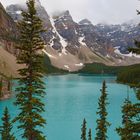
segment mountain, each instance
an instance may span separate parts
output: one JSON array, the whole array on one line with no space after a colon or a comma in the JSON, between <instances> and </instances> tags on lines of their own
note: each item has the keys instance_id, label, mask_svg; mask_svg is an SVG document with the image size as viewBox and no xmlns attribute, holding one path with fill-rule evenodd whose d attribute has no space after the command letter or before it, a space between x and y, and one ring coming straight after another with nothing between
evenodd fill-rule
<instances>
[{"instance_id":1,"label":"mountain","mask_svg":"<svg viewBox=\"0 0 140 140\"><path fill-rule=\"evenodd\" d=\"M13 20L6 12L4 8L0 2L0 22L1 20L0 25L0 39L6 39L8 35L9 39L10 38L14 37L16 34L15 35L16 30L16 26Z\"/></svg>"},{"instance_id":2,"label":"mountain","mask_svg":"<svg viewBox=\"0 0 140 140\"><path fill-rule=\"evenodd\" d=\"M126 53L126 49L129 44L133 44L133 38L138 35L138 26L131 26L131 31L128 32L127 28L130 30L129 24L127 25L94 25L87 19L83 19L77 24L73 19L69 11L64 11L61 13L54 14L52 18L41 4L39 0L36 0L36 7L38 16L42 19L44 28L46 29L46 32L42 34L42 36L46 43L46 45L43 51L45 55L49 57L51 64L58 68L70 71L76 71L83 68L85 63L103 63L107 65L129 65L135 63L139 63L139 59L138 56L131 54L123 54L124 52ZM11 5L6 8L7 13L11 16L14 21L14 26L20 20L22 19L21 12L23 10L27 10L26 5L20 5L14 4L16 5Z\"/></svg>"},{"instance_id":3,"label":"mountain","mask_svg":"<svg viewBox=\"0 0 140 140\"><path fill-rule=\"evenodd\" d=\"M134 39L138 39L140 35L140 28L138 24L138 20L136 21L137 20L132 20L125 23L124 23L120 25L108 25L100 24L96 25L96 33L97 31L100 35L100 36L105 38L111 43L113 47L119 47L119 49L121 52L122 53L126 53L126 54L128 53L127 49L129 48L127 47L132 47L136 46L134 44Z\"/></svg>"},{"instance_id":4,"label":"mountain","mask_svg":"<svg viewBox=\"0 0 140 140\"><path fill-rule=\"evenodd\" d=\"M86 25L86 28L84 24L79 24L73 21L72 17L69 12L70 11L65 11L59 14L60 15L55 15L52 17L49 16L45 9L41 6L40 2L37 2L36 6L37 10L37 13L43 21L44 25L44 27L48 31L42 35L44 38L46 42L46 47L44 51L50 58L53 65L59 68L62 68L70 71L74 71L79 69L83 67L83 63L92 63L93 61L98 62L102 62L108 64L113 63L109 59L103 56L100 52L101 51L106 52L103 46L103 42L101 45L100 43L96 41L96 37L94 36L97 36L93 29L90 31L90 29L93 28L93 25ZM20 11L22 10L26 10L26 7L18 5L11 5L6 8L6 10L8 13L14 20L16 22L21 19L21 16ZM99 48L99 53L97 52L97 48ZM86 30L87 27L87 31Z\"/></svg>"},{"instance_id":5,"label":"mountain","mask_svg":"<svg viewBox=\"0 0 140 140\"><path fill-rule=\"evenodd\" d=\"M1 3L0 4L0 22L1 20L0 25L0 74L2 74L8 76L12 76L14 77L18 75L17 73L17 69L18 69L22 66L17 65L16 62L16 56L15 58L16 50L14 48L15 43L15 39L18 33L17 32L17 28L15 23L11 17L7 14Z\"/></svg>"}]
</instances>

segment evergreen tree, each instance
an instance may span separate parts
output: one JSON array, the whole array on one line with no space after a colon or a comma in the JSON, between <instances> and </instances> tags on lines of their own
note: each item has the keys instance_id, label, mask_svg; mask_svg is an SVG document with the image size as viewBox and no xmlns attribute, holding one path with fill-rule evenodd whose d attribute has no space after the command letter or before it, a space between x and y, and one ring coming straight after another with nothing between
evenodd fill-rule
<instances>
[{"instance_id":1,"label":"evergreen tree","mask_svg":"<svg viewBox=\"0 0 140 140\"><path fill-rule=\"evenodd\" d=\"M116 129L121 138L121 140L132 140L136 138L136 134L135 136L132 132L132 125L133 121L132 121L131 117L133 113L133 105L129 99L125 99L124 106L123 104L122 111L123 114L122 119L123 119L122 124L123 126L119 128Z\"/></svg>"},{"instance_id":2,"label":"evergreen tree","mask_svg":"<svg viewBox=\"0 0 140 140\"><path fill-rule=\"evenodd\" d=\"M135 46L137 47L127 49L131 52L135 53L136 54L140 54L140 42L136 40L135 41Z\"/></svg>"},{"instance_id":3,"label":"evergreen tree","mask_svg":"<svg viewBox=\"0 0 140 140\"><path fill-rule=\"evenodd\" d=\"M86 140L86 131L87 127L86 129L86 123L87 123L85 119L84 118L81 130L82 131L81 138L82 140Z\"/></svg>"},{"instance_id":4,"label":"evergreen tree","mask_svg":"<svg viewBox=\"0 0 140 140\"><path fill-rule=\"evenodd\" d=\"M91 129L89 129L88 136L88 140L92 140L92 134Z\"/></svg>"},{"instance_id":5,"label":"evergreen tree","mask_svg":"<svg viewBox=\"0 0 140 140\"><path fill-rule=\"evenodd\" d=\"M8 78L8 83L7 88L9 92L11 92L12 86L12 76L9 80Z\"/></svg>"},{"instance_id":6,"label":"evergreen tree","mask_svg":"<svg viewBox=\"0 0 140 140\"><path fill-rule=\"evenodd\" d=\"M136 96L138 100L138 102L134 104L133 103L133 108L129 109L130 112L132 112L131 119L132 120L134 120L132 126L131 132L132 132L134 136L137 135L137 136L136 140L140 139L140 81L139 81L134 85L136 88ZM133 48L129 48L129 51L134 53L140 55L140 41L135 40L135 46L137 47ZM139 16L140 12L140 11L137 10Z\"/></svg>"},{"instance_id":7,"label":"evergreen tree","mask_svg":"<svg viewBox=\"0 0 140 140\"><path fill-rule=\"evenodd\" d=\"M96 132L97 130L95 140L106 140L107 138L107 127L111 125L110 124L107 120L107 116L108 114L106 108L107 104L108 106L107 98L106 87L107 89L106 84L106 82L104 81L102 86L101 93L101 97L99 99L98 105L99 105L97 114L99 115L99 119L97 119L97 125Z\"/></svg>"},{"instance_id":8,"label":"evergreen tree","mask_svg":"<svg viewBox=\"0 0 140 140\"><path fill-rule=\"evenodd\" d=\"M4 113L2 119L3 125L2 123L0 134L1 132L1 139L4 140L15 140L15 138L13 134L11 133L12 127L12 123L10 121L10 117L7 106L4 111Z\"/></svg>"},{"instance_id":9,"label":"evergreen tree","mask_svg":"<svg viewBox=\"0 0 140 140\"><path fill-rule=\"evenodd\" d=\"M43 57L41 53L43 48L44 48L44 43L40 35L44 31L42 26L42 22L38 16L37 17L35 6L35 1L33 0L28 0L27 3L27 11L23 11L22 14L23 18L19 23L18 25L20 33L19 38L19 44L17 47L18 51L19 49L19 54L17 58L17 62L20 64L24 65L25 67L19 70L20 77L19 80L19 87L16 89L18 93L16 97L16 101L15 103L19 108L20 112L14 120L19 122L18 130L20 128L23 132L22 137L28 140L45 140L45 137L42 132L40 128L40 127L44 127L45 123L46 125L46 120L44 119L43 118L41 114L45 111L44 109L44 105L41 100L44 96L45 95L44 86L44 82L42 81L43 75L43 70L42 65L43 61Z\"/></svg>"},{"instance_id":10,"label":"evergreen tree","mask_svg":"<svg viewBox=\"0 0 140 140\"><path fill-rule=\"evenodd\" d=\"M4 96L2 94L3 83L3 80L1 76L0 83L0 97Z\"/></svg>"}]
</instances>

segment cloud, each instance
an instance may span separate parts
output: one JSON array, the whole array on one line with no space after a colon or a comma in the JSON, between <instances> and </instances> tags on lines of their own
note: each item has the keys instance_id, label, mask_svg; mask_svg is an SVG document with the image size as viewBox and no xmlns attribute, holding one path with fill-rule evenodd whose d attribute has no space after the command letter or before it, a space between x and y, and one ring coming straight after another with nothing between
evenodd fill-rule
<instances>
[{"instance_id":1,"label":"cloud","mask_svg":"<svg viewBox=\"0 0 140 140\"><path fill-rule=\"evenodd\" d=\"M61 12L59 11L69 10L73 17L75 21L78 21L84 18L88 18L90 20L95 24L100 22L113 23L121 23L134 18L136 17L136 9L140 9L138 6L140 5L140 1L136 0L68 0L70 1L64 0L40 0L42 4L46 9L49 14L51 14L55 12ZM12 3L25 3L26 0L17 0L1 0L2 4L6 5L5 6Z\"/></svg>"},{"instance_id":2,"label":"cloud","mask_svg":"<svg viewBox=\"0 0 140 140\"><path fill-rule=\"evenodd\" d=\"M58 0L56 3L56 0L47 0L46 2L42 0L42 2L45 7L49 13L52 13L56 11L60 11L69 10L70 12L74 18L74 19L78 21L79 20L83 18L86 18L88 14L88 2L89 4L90 0L68 0L70 1L64 0Z\"/></svg>"}]
</instances>

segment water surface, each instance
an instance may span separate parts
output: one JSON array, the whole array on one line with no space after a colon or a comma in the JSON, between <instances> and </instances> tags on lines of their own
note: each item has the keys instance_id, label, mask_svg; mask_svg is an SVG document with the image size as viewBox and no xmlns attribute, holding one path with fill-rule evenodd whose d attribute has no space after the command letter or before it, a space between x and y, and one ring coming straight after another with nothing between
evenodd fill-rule
<instances>
[{"instance_id":1,"label":"water surface","mask_svg":"<svg viewBox=\"0 0 140 140\"><path fill-rule=\"evenodd\" d=\"M135 95L133 89L130 89L127 85L117 84L115 81L116 77L112 76L86 75L69 74L71 75L65 75L49 76L45 78L46 87L46 91L47 95L43 100L45 102L46 108L45 106L46 111L43 115L44 118L47 119L47 126L43 130L46 135L48 140L80 140L81 130L81 125L84 118L86 118L87 122L87 129L91 128L92 130L93 140L95 136L96 121L97 117L96 113L98 105L98 99L100 95L100 90L102 86L102 83L105 79L107 83L108 102L109 100L108 111L109 115L108 116L108 121L112 124L108 131L109 140L118 140L120 139L115 131L115 128L120 126L121 122L121 106L128 93L130 95L130 99L134 102L136 101ZM17 108L13 104L15 99L14 97L8 100L0 102L0 117L2 114L2 112L5 106L7 105L13 118L17 113ZM19 131L14 126L14 131L17 136L18 140L22 140L19 135Z\"/></svg>"}]
</instances>

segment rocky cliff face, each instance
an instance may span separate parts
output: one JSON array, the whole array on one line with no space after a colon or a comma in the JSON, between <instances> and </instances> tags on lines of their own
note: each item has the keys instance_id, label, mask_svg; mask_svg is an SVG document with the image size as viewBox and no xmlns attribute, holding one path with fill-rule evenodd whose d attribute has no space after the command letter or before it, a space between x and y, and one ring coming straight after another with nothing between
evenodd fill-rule
<instances>
[{"instance_id":1,"label":"rocky cliff face","mask_svg":"<svg viewBox=\"0 0 140 140\"><path fill-rule=\"evenodd\" d=\"M79 23L74 22L71 15L70 15L69 11L65 11L59 14L60 15L55 15L52 17L49 16L46 11L41 5L39 1L38 0L36 4L37 12L38 16L43 20L44 28L46 28L46 32L42 35L44 38L46 42L45 54L46 54L50 57L52 64L53 64L58 67L65 69L71 70L75 70L80 68L83 67L82 63L102 62L108 64L108 63L112 63L112 60L109 60L106 56L109 52L111 56L112 54L107 50L103 39L101 42L98 38L100 36L95 32L94 27L91 23L87 23L89 24L83 22ZM21 15L19 11L24 10L26 10L26 7L17 5L12 5L6 8L7 11L11 16L14 20L16 22L21 19Z\"/></svg>"},{"instance_id":2,"label":"rocky cliff face","mask_svg":"<svg viewBox=\"0 0 140 140\"><path fill-rule=\"evenodd\" d=\"M12 84L11 80L5 77L0 75L0 100L4 100L10 98L12 95L12 91L11 90Z\"/></svg>"},{"instance_id":3,"label":"rocky cliff face","mask_svg":"<svg viewBox=\"0 0 140 140\"><path fill-rule=\"evenodd\" d=\"M133 44L133 40L138 34L138 26L130 28L125 25L93 25L87 18L77 23L74 21L69 11L65 11L53 16L54 17L49 16L47 12L38 0L36 0L36 7L38 16L42 19L44 27L47 30L42 35L46 43L46 45L43 51L50 59L52 64L60 68L65 69L70 71L74 71L80 69L84 66L84 63L91 63L95 62L102 63L109 65L126 65L135 63L139 62L139 59L133 55L133 60L131 56L122 54L126 49L126 46ZM22 10L26 10L26 6L16 5L11 5L6 8L7 13L11 16L15 23L22 19L21 12ZM117 46L121 46L120 48ZM128 30L126 30L129 29L129 33Z\"/></svg>"},{"instance_id":4,"label":"rocky cliff face","mask_svg":"<svg viewBox=\"0 0 140 140\"><path fill-rule=\"evenodd\" d=\"M20 66L16 64L16 57L14 56L16 53L16 49L14 48L15 44L15 40L17 35L17 28L15 23L11 17L7 14L5 10L1 4L0 2L0 74L2 74L11 77L9 76L13 76L14 77L18 75L17 70L18 68L19 70Z\"/></svg>"},{"instance_id":5,"label":"rocky cliff face","mask_svg":"<svg viewBox=\"0 0 140 140\"><path fill-rule=\"evenodd\" d=\"M0 22L1 20L0 25L0 36L1 38L9 35L9 33L14 33L16 31L15 23L14 23L12 18L7 14L1 3L0 4ZM16 34L12 34L14 35Z\"/></svg>"},{"instance_id":6,"label":"rocky cliff face","mask_svg":"<svg viewBox=\"0 0 140 140\"><path fill-rule=\"evenodd\" d=\"M0 4L0 22L1 20L0 25L0 38L5 39L9 38L13 38L17 35L14 33L17 31L16 26L13 20L6 12L1 3Z\"/></svg>"},{"instance_id":7,"label":"rocky cliff face","mask_svg":"<svg viewBox=\"0 0 140 140\"><path fill-rule=\"evenodd\" d=\"M131 22L133 21L126 23L125 23L121 25L107 25L99 24L95 26L96 32L97 32L101 35L100 36L105 38L111 43L113 47L119 47L119 50L123 53L128 53L127 49L129 48L127 47L134 47L134 39L138 39L140 35L140 28L137 22Z\"/></svg>"},{"instance_id":8,"label":"rocky cliff face","mask_svg":"<svg viewBox=\"0 0 140 140\"><path fill-rule=\"evenodd\" d=\"M0 4L0 46L3 46L4 48L5 49L11 53L14 54L16 54L16 50L14 49L15 41L17 37L18 33L16 25L14 21L11 17L11 16L8 15L5 10L1 3Z\"/></svg>"}]
</instances>

